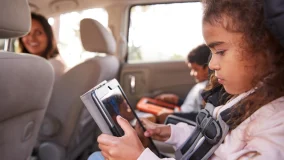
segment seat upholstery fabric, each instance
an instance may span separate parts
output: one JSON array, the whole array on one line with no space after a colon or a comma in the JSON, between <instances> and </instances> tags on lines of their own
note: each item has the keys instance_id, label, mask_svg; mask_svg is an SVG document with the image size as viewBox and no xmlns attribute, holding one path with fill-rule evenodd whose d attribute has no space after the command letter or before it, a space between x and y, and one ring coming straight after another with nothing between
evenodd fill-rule
<instances>
[{"instance_id":1,"label":"seat upholstery fabric","mask_svg":"<svg viewBox=\"0 0 284 160\"><path fill-rule=\"evenodd\" d=\"M54 79L52 67L46 60L40 57L26 54L17 54L0 50L0 131L0 160L24 160L29 159L37 138L39 129L43 118L51 95ZM29 7L27 0L0 0L0 38L7 39L22 36L29 32L31 20Z\"/></svg>"},{"instance_id":2,"label":"seat upholstery fabric","mask_svg":"<svg viewBox=\"0 0 284 160\"><path fill-rule=\"evenodd\" d=\"M54 80L52 67L45 59L35 56L23 54L18 54L6 52L0 52L0 130L0 151L1 159L6 160L23 160L29 157L35 144L39 129L51 95L53 83Z\"/></svg>"},{"instance_id":3,"label":"seat upholstery fabric","mask_svg":"<svg viewBox=\"0 0 284 160\"><path fill-rule=\"evenodd\" d=\"M56 160L67 159L71 160L75 159L90 146L95 143L95 133L99 131L99 130L95 123L80 99L80 96L99 83L104 80L109 80L116 77L119 69L119 61L113 54L115 50L115 42L111 33L99 23L97 21L90 19L84 19L81 23L80 29L83 46L87 43L92 43L91 48L84 48L90 52L98 52L105 53L107 56L97 56L86 61L72 68L58 79L55 83L54 88L42 128L40 132L40 138L39 155L42 160ZM85 26L81 24L88 21ZM97 42L104 42L102 43L95 43Z\"/></svg>"}]
</instances>

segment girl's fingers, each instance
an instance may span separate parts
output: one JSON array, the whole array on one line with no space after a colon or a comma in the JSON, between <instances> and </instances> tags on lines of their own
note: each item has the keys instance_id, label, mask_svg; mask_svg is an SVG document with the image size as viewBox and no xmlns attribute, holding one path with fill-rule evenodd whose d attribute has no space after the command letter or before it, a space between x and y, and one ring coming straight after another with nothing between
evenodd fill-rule
<instances>
[{"instance_id":1,"label":"girl's fingers","mask_svg":"<svg viewBox=\"0 0 284 160\"><path fill-rule=\"evenodd\" d=\"M118 137L116 137L106 134L101 134L98 138L98 140L97 138L98 143L106 145L111 145L115 142L117 141Z\"/></svg>"}]
</instances>

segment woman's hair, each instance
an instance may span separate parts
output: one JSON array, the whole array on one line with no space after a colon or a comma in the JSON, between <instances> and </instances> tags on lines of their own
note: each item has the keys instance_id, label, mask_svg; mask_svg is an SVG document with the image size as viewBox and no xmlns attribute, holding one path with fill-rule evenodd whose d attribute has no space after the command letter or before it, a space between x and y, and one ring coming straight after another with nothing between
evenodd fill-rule
<instances>
[{"instance_id":1,"label":"woman's hair","mask_svg":"<svg viewBox=\"0 0 284 160\"><path fill-rule=\"evenodd\" d=\"M227 31L242 34L242 43L238 44L239 45L243 60L256 59L256 64L254 65L255 71L254 79L252 83L253 86L257 87L255 92L242 101L234 106L230 114L231 118L228 122L233 130L237 126L261 107L266 104L284 95L284 50L280 43L276 40L265 26L265 22L263 5L263 0L202 0L204 10L203 23L208 23L212 25L218 25L224 27ZM209 87L206 89L211 89L219 85L215 76L211 75Z\"/></svg>"},{"instance_id":2,"label":"woman's hair","mask_svg":"<svg viewBox=\"0 0 284 160\"><path fill-rule=\"evenodd\" d=\"M195 63L201 66L206 67L208 66L209 55L210 57L211 52L208 46L204 44L200 45L195 48L191 51L190 52L188 55L187 60L190 63Z\"/></svg>"},{"instance_id":3,"label":"woman's hair","mask_svg":"<svg viewBox=\"0 0 284 160\"><path fill-rule=\"evenodd\" d=\"M58 55L59 53L58 49L56 45L56 41L55 41L53 33L52 28L49 24L47 19L43 16L39 14L33 13L31 13L31 16L32 20L35 20L39 22L42 26L45 33L47 37L47 43L48 43L46 48L44 52L43 52L41 56L47 59L52 58ZM19 38L19 43L20 51L24 53L30 53L26 48L23 43L22 38L23 37Z\"/></svg>"}]
</instances>

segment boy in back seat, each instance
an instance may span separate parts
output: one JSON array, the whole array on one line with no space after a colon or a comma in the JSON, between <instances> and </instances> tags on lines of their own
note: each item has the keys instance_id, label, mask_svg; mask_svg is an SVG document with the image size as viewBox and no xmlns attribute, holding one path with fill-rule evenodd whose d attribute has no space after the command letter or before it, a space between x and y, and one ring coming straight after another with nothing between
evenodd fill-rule
<instances>
[{"instance_id":1,"label":"boy in back seat","mask_svg":"<svg viewBox=\"0 0 284 160\"><path fill-rule=\"evenodd\" d=\"M174 94L162 94L157 96L156 99L160 100L180 106L181 106L181 111L179 112L175 112L174 115L182 117L191 120L195 121L195 118L198 112L201 108L203 104L203 101L201 95L202 92L205 88L208 82L208 61L210 54L211 53L209 48L204 44L197 46L195 49L191 50L187 57L187 64L190 69L190 74L194 77L197 84L194 85L186 97L186 99L184 100ZM160 115L157 118L160 123L163 123L166 118L169 114L170 113L164 113Z\"/></svg>"}]
</instances>

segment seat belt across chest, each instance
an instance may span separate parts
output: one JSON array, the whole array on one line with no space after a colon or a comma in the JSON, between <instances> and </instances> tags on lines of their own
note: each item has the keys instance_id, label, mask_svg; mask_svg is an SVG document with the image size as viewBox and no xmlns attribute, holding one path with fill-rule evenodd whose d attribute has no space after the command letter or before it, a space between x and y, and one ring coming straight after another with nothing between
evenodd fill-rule
<instances>
[{"instance_id":1,"label":"seat belt across chest","mask_svg":"<svg viewBox=\"0 0 284 160\"><path fill-rule=\"evenodd\" d=\"M217 117L213 115L215 106L210 103L207 103L204 109L199 112L196 118L196 125L194 130L190 137L185 141L185 143L178 148L175 153L176 159L181 160L206 160L211 157L215 151L221 144L224 140L229 131L229 126L226 122L226 119L222 118L221 114L218 114ZM223 106L220 110L228 112L228 110L231 110L231 107L255 91L251 90L242 94L241 94Z\"/></svg>"}]
</instances>

